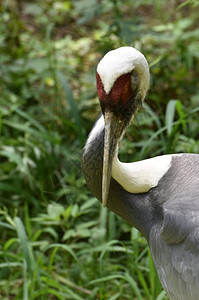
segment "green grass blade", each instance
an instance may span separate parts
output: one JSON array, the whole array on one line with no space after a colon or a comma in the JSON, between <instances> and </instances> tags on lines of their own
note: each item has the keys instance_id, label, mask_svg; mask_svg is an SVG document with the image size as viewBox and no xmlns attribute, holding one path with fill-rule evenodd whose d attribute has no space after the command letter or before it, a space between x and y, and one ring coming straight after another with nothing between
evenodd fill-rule
<instances>
[{"instance_id":1,"label":"green grass blade","mask_svg":"<svg viewBox=\"0 0 199 300\"><path fill-rule=\"evenodd\" d=\"M182 125L183 131L185 135L187 131L186 130L186 117L184 112L183 109L182 103L178 100L176 103L176 109L178 113L179 117L180 124Z\"/></svg>"},{"instance_id":2,"label":"green grass blade","mask_svg":"<svg viewBox=\"0 0 199 300\"><path fill-rule=\"evenodd\" d=\"M25 261L26 261L27 267L29 274L32 278L33 275L33 271L35 266L35 263L33 255L32 250L29 243L25 230L24 226L20 218L19 217L15 217L14 220L16 225L16 229L20 244L21 247L23 252Z\"/></svg>"},{"instance_id":3,"label":"green grass blade","mask_svg":"<svg viewBox=\"0 0 199 300\"><path fill-rule=\"evenodd\" d=\"M158 137L156 136L162 135L160 134L166 130L166 126L165 126L161 128L153 134L151 136L146 142L141 151L139 157L142 159L144 157L145 153L147 150L147 148L150 148L151 143L152 145L153 140L154 140Z\"/></svg>"},{"instance_id":4,"label":"green grass blade","mask_svg":"<svg viewBox=\"0 0 199 300\"><path fill-rule=\"evenodd\" d=\"M115 279L122 279L129 283L133 291L139 300L143 300L142 296L137 285L137 284L133 278L127 273L126 273L123 275L119 274L106 276L101 278L100 278L90 281L88 285L94 285L108 281L113 281Z\"/></svg>"},{"instance_id":5,"label":"green grass blade","mask_svg":"<svg viewBox=\"0 0 199 300\"><path fill-rule=\"evenodd\" d=\"M14 267L21 267L24 265L22 263L18 262L7 262L5 263L0 263L0 268L4 268L7 267L12 269Z\"/></svg>"},{"instance_id":6,"label":"green grass blade","mask_svg":"<svg viewBox=\"0 0 199 300\"><path fill-rule=\"evenodd\" d=\"M0 227L4 227L8 229L15 230L15 229L12 225L2 222L0 222Z\"/></svg>"},{"instance_id":7,"label":"green grass blade","mask_svg":"<svg viewBox=\"0 0 199 300\"><path fill-rule=\"evenodd\" d=\"M170 135L172 131L174 121L176 106L177 100L170 100L167 105L166 109L165 122L167 128L167 132L169 136Z\"/></svg>"},{"instance_id":8,"label":"green grass blade","mask_svg":"<svg viewBox=\"0 0 199 300\"><path fill-rule=\"evenodd\" d=\"M147 281L146 283L146 278L140 270L138 265L137 267L136 265L136 271L138 276L139 282L142 286L147 296L147 299L150 299L151 294L149 289L148 286Z\"/></svg>"},{"instance_id":9,"label":"green grass blade","mask_svg":"<svg viewBox=\"0 0 199 300\"><path fill-rule=\"evenodd\" d=\"M161 300L168 299L166 297L166 293L167 292L163 291L157 296L156 300Z\"/></svg>"},{"instance_id":10,"label":"green grass blade","mask_svg":"<svg viewBox=\"0 0 199 300\"><path fill-rule=\"evenodd\" d=\"M26 120L30 122L30 124L31 124L35 127L40 131L44 132L46 131L44 127L37 121L34 119L27 113L18 108L15 111L17 114Z\"/></svg>"},{"instance_id":11,"label":"green grass blade","mask_svg":"<svg viewBox=\"0 0 199 300\"><path fill-rule=\"evenodd\" d=\"M53 276L53 277L56 281L57 282L64 284L65 288L66 286L71 288L72 288L72 289L80 292L88 296L90 295L91 296L96 294L96 290L95 289L93 290L89 290L83 287L78 285L67 278L64 277L54 272L53 273L52 272Z\"/></svg>"},{"instance_id":12,"label":"green grass blade","mask_svg":"<svg viewBox=\"0 0 199 300\"><path fill-rule=\"evenodd\" d=\"M28 285L27 266L26 260L24 260L23 273L23 281L24 279L23 288L23 300L29 300L28 289Z\"/></svg>"},{"instance_id":13,"label":"green grass blade","mask_svg":"<svg viewBox=\"0 0 199 300\"><path fill-rule=\"evenodd\" d=\"M80 114L77 105L73 96L73 94L67 79L66 78L60 71L57 71L57 76L64 90L66 97L67 100L70 106L72 114L74 118L76 127L76 131L78 135L80 142L83 144L85 140L85 133L83 129Z\"/></svg>"},{"instance_id":14,"label":"green grass blade","mask_svg":"<svg viewBox=\"0 0 199 300\"><path fill-rule=\"evenodd\" d=\"M2 114L0 110L0 135L1 137L2 125Z\"/></svg>"},{"instance_id":15,"label":"green grass blade","mask_svg":"<svg viewBox=\"0 0 199 300\"><path fill-rule=\"evenodd\" d=\"M78 264L81 269L84 270L84 268L77 256L71 247L67 245L63 244L55 243L56 244L52 244L48 246L47 246L45 250L47 251L48 249L57 247L58 249L62 249L68 252L74 259Z\"/></svg>"},{"instance_id":16,"label":"green grass blade","mask_svg":"<svg viewBox=\"0 0 199 300\"><path fill-rule=\"evenodd\" d=\"M60 140L58 136L54 136L46 132L42 132L28 126L24 124L19 124L6 120L4 120L3 123L4 124L10 127L17 129L17 130L25 132L30 134L38 138L45 139L43 140L49 141L55 143L60 143Z\"/></svg>"},{"instance_id":17,"label":"green grass blade","mask_svg":"<svg viewBox=\"0 0 199 300\"><path fill-rule=\"evenodd\" d=\"M138 287L136 281L129 275L130 274L126 272L125 275L126 280L128 281L132 289L135 293L135 294L137 297L137 299L142 300L143 300L143 298Z\"/></svg>"}]
</instances>

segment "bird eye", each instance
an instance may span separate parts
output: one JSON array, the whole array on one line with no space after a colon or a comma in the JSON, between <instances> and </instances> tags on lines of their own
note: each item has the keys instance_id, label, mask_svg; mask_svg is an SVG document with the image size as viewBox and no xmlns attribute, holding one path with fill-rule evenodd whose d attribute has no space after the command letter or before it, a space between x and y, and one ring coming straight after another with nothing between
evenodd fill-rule
<instances>
[{"instance_id":1,"label":"bird eye","mask_svg":"<svg viewBox=\"0 0 199 300\"><path fill-rule=\"evenodd\" d=\"M126 84L122 92L123 95L127 93L129 87L129 83L128 85Z\"/></svg>"}]
</instances>

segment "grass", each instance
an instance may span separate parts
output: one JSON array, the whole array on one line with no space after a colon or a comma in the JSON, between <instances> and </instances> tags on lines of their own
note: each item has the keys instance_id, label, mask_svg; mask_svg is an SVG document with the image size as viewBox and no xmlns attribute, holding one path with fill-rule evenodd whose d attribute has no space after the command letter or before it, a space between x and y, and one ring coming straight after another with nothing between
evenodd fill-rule
<instances>
[{"instance_id":1,"label":"grass","mask_svg":"<svg viewBox=\"0 0 199 300\"><path fill-rule=\"evenodd\" d=\"M66 243L54 242L57 237L53 229L58 226L58 222L57 218L51 218L45 214L40 217L39 228L33 235L27 236L24 225L19 217L12 219L5 213L5 218L8 222L3 222L2 226L15 232L15 238L9 239L4 246L1 252L1 257L8 261L1 264L1 275L9 274L10 281L5 286L5 281L1 280L0 292L4 299L9 299L12 295L16 295L16 299L45 299L47 296L53 299L82 299L88 298L89 299L121 299L119 298L129 299L133 295L139 299L143 299L142 293L138 285L138 281L149 299L153 299L151 295L162 295L160 286L150 255L147 259L145 254L149 251L143 237L134 229L132 229L132 239L128 242L122 242L118 240L105 241L105 232L100 228L93 233L91 229L90 243L83 241L75 241L75 237L80 240L81 233L85 239L86 232L81 229L80 232L76 231L71 241ZM145 277L148 272L150 275L150 283L146 281ZM101 237L99 241L99 233L101 230ZM136 264L131 264L133 260Z\"/></svg>"},{"instance_id":2,"label":"grass","mask_svg":"<svg viewBox=\"0 0 199 300\"><path fill-rule=\"evenodd\" d=\"M181 1L173 6L171 1L134 1L97 1L92 5L87 1L83 0L75 2L50 0L42 3L22 1L15 2L3 1L0 5L0 48L1 52L0 101L0 158L1 162L0 175L0 225L1 229L0 248L0 298L4 300L64 299L132 299L163 300L167 299L158 279L146 241L136 229L132 228L117 216L102 207L87 189L80 167L82 147L91 128L100 111L95 84L95 68L100 58L110 49L125 45L134 45L145 54L150 64L151 84L143 110L138 113L122 142L120 153L121 160L134 161L166 153L192 152L199 153L198 132L198 40L197 11L198 1Z\"/></svg>"}]
</instances>

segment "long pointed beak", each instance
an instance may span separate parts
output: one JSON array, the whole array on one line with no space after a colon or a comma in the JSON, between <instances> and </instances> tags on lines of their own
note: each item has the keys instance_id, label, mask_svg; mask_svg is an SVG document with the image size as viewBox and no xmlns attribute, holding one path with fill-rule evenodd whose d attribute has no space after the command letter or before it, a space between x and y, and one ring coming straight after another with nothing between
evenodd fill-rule
<instances>
[{"instance_id":1,"label":"long pointed beak","mask_svg":"<svg viewBox=\"0 0 199 300\"><path fill-rule=\"evenodd\" d=\"M112 166L113 160L117 150L118 146L119 139L121 135L122 128L122 124L121 124L113 113L109 111L106 111L104 115L105 124L104 145L103 169L102 180L102 203L105 208L106 208L108 199L110 184L112 173Z\"/></svg>"}]
</instances>

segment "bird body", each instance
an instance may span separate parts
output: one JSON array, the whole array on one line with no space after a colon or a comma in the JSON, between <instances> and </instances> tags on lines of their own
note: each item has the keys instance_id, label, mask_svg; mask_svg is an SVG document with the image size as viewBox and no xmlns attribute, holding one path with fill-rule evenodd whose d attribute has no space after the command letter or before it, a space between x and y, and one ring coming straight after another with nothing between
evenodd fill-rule
<instances>
[{"instance_id":1,"label":"bird body","mask_svg":"<svg viewBox=\"0 0 199 300\"><path fill-rule=\"evenodd\" d=\"M103 114L97 120L88 138L83 151L82 160L82 167L87 184L92 193L106 206L139 230L147 239L160 280L170 299L175 300L199 300L199 154L182 154L164 155L133 163L121 163L118 158L118 145L128 124L145 97L149 82L148 66L144 57L140 52L130 47L122 47L107 54L98 65L97 72L97 83L98 93Z\"/></svg>"}]
</instances>

